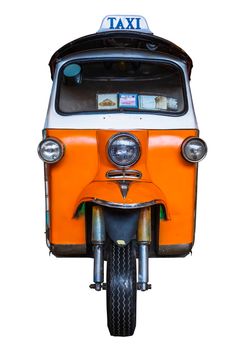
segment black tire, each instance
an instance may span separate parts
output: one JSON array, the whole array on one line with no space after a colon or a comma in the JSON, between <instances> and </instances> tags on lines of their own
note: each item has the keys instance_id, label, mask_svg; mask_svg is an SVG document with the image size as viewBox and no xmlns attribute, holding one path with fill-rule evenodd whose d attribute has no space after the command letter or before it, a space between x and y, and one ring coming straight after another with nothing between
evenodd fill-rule
<instances>
[{"instance_id":1,"label":"black tire","mask_svg":"<svg viewBox=\"0 0 241 350\"><path fill-rule=\"evenodd\" d=\"M107 291L107 318L109 331L112 336L131 336L134 332L136 324L136 295L137 291L136 276L136 250L133 242L130 242L127 246L121 247L112 242L111 243L107 258L107 283L106 287Z\"/></svg>"}]
</instances>

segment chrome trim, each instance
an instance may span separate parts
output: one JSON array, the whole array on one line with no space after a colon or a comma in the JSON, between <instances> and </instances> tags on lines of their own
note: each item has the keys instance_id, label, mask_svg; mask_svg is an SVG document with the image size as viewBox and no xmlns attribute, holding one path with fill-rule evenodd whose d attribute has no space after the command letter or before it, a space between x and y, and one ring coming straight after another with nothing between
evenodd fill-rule
<instances>
[{"instance_id":1,"label":"chrome trim","mask_svg":"<svg viewBox=\"0 0 241 350\"><path fill-rule=\"evenodd\" d=\"M207 153L208 150L207 145L205 142L205 141L198 137L189 137L187 138L183 141L183 142L181 146L182 155L186 161L190 162L191 163L197 163L204 159L206 157ZM198 140L202 142L205 148L205 153L201 159L194 161L196 160L191 160L186 156L185 151L185 147L189 141L191 141L192 140Z\"/></svg>"},{"instance_id":2,"label":"chrome trim","mask_svg":"<svg viewBox=\"0 0 241 350\"><path fill-rule=\"evenodd\" d=\"M130 181L129 181L121 180L123 181L118 181L119 187L120 185L120 190L123 198L125 199L129 190Z\"/></svg>"},{"instance_id":3,"label":"chrome trim","mask_svg":"<svg viewBox=\"0 0 241 350\"><path fill-rule=\"evenodd\" d=\"M156 203L157 205L157 201L155 200L147 202L130 204L120 203L111 202L99 199L95 199L91 201L96 204L108 207L123 209L137 209L146 207L155 205Z\"/></svg>"},{"instance_id":4,"label":"chrome trim","mask_svg":"<svg viewBox=\"0 0 241 350\"><path fill-rule=\"evenodd\" d=\"M139 171L137 170L119 169L121 170L110 170L106 172L106 177L110 179L112 178L117 179L121 179L126 178L131 179L129 178L137 179L141 179L142 175L143 174Z\"/></svg>"},{"instance_id":5,"label":"chrome trim","mask_svg":"<svg viewBox=\"0 0 241 350\"><path fill-rule=\"evenodd\" d=\"M44 172L45 190L45 221L46 233L47 233L50 227L50 219L49 202L49 189L48 172L48 166L45 162L44 165ZM49 248L49 244L48 243L46 238L47 245Z\"/></svg>"},{"instance_id":6,"label":"chrome trim","mask_svg":"<svg viewBox=\"0 0 241 350\"><path fill-rule=\"evenodd\" d=\"M45 163L49 164L53 164L58 162L63 158L65 150L64 144L58 139L54 137L45 137L39 144L37 150L39 156L41 160ZM60 147L61 151L60 158L57 159L53 161L46 161L42 156L40 151L41 145L47 141L51 141L51 140L57 143Z\"/></svg>"},{"instance_id":7,"label":"chrome trim","mask_svg":"<svg viewBox=\"0 0 241 350\"><path fill-rule=\"evenodd\" d=\"M107 145L107 152L109 161L117 167L121 169L125 169L128 168L138 162L139 159L141 155L141 148L140 143L137 137L134 135L130 133L124 132L119 132L111 137L108 142ZM136 143L139 149L138 150L139 153L137 158L131 163L127 165L123 166L118 164L111 159L110 151L110 147L113 141L119 137L124 137L122 136L126 136L134 140Z\"/></svg>"}]
</instances>

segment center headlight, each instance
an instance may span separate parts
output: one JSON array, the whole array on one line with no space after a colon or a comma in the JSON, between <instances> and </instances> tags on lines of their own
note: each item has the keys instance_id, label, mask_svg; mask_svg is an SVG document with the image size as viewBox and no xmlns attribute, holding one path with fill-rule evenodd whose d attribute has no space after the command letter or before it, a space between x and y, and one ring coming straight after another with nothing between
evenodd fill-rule
<instances>
[{"instance_id":1,"label":"center headlight","mask_svg":"<svg viewBox=\"0 0 241 350\"><path fill-rule=\"evenodd\" d=\"M122 133L114 135L109 141L108 144L108 155L111 162L120 167L128 167L136 163L138 160L140 156L140 145L138 140L134 135L127 133Z\"/></svg>"}]
</instances>

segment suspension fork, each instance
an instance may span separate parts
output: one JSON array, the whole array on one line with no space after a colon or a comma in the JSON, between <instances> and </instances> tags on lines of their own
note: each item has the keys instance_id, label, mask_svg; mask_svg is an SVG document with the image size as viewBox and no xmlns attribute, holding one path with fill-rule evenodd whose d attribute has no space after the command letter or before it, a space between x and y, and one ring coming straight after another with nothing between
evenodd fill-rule
<instances>
[{"instance_id":1,"label":"suspension fork","mask_svg":"<svg viewBox=\"0 0 241 350\"><path fill-rule=\"evenodd\" d=\"M91 241L93 246L94 260L94 266L93 279L94 283L89 286L97 291L99 291L103 288L104 276L104 254L105 232L105 225L104 220L103 211L102 207L98 206L93 206L92 211L92 224Z\"/></svg>"},{"instance_id":2,"label":"suspension fork","mask_svg":"<svg viewBox=\"0 0 241 350\"><path fill-rule=\"evenodd\" d=\"M137 239L139 255L138 270L138 279L137 288L142 291L145 291L151 288L151 284L148 284L149 280L149 248L151 241L151 207L145 207L140 210L137 233ZM94 258L94 268L93 279L94 283L89 286L99 292L102 288L105 289L104 278L104 245L106 237L105 229L105 225L103 211L102 207L98 206L93 206L92 211L92 223L91 242L93 246Z\"/></svg>"},{"instance_id":3,"label":"suspension fork","mask_svg":"<svg viewBox=\"0 0 241 350\"><path fill-rule=\"evenodd\" d=\"M151 207L145 207L140 210L139 220L138 223L137 240L139 253L138 276L138 283L137 285L139 290L145 291L151 288L151 284L148 284L149 280L149 248L151 241Z\"/></svg>"}]
</instances>

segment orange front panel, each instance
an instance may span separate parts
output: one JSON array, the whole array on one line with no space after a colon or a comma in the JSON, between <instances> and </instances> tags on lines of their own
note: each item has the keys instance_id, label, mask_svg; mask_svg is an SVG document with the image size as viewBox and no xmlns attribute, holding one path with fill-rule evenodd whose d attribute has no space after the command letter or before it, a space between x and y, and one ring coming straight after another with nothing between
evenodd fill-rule
<instances>
[{"instance_id":1,"label":"orange front panel","mask_svg":"<svg viewBox=\"0 0 241 350\"><path fill-rule=\"evenodd\" d=\"M188 163L181 157L181 144L186 137L198 135L196 130L141 130L127 131L133 133L141 142L141 156L138 162L130 168L142 171L142 178L131 186L126 200L120 194L118 184L113 179L111 186L105 176L107 171L116 168L108 159L106 152L106 145L110 137L118 132L111 130L47 130L47 136L55 137L62 141L65 146L65 155L59 163L48 166L49 180L50 226L50 243L55 244L85 244L84 215L78 219L72 218L78 205L84 198L91 200L97 196L101 196L113 202L136 203L145 201L143 192L146 199L155 199L165 204L168 215L167 220L161 222L159 244L170 244L189 243L193 241L195 208L196 165ZM139 191L142 182L144 191ZM150 193L145 192L148 188L152 189ZM92 191L96 188L96 194Z\"/></svg>"},{"instance_id":2,"label":"orange front panel","mask_svg":"<svg viewBox=\"0 0 241 350\"><path fill-rule=\"evenodd\" d=\"M157 130L149 132L148 169L152 180L156 185L162 189L167 199L170 220L161 220L160 225L159 244L167 245L173 244L192 243L194 236L195 213L196 191L196 180L197 166L184 160L181 154L181 145L184 139L191 136L197 136L197 130L164 130L162 131Z\"/></svg>"},{"instance_id":3,"label":"orange front panel","mask_svg":"<svg viewBox=\"0 0 241 350\"><path fill-rule=\"evenodd\" d=\"M91 131L65 130L47 130L47 136L55 137L62 141L65 146L65 152L64 156L59 163L49 165L49 193L50 215L50 242L53 244L85 244L85 229L83 219L77 219L73 218L74 214L74 209L76 208L78 195L95 177L98 167L98 158L96 140L96 131L92 130Z\"/></svg>"}]
</instances>

